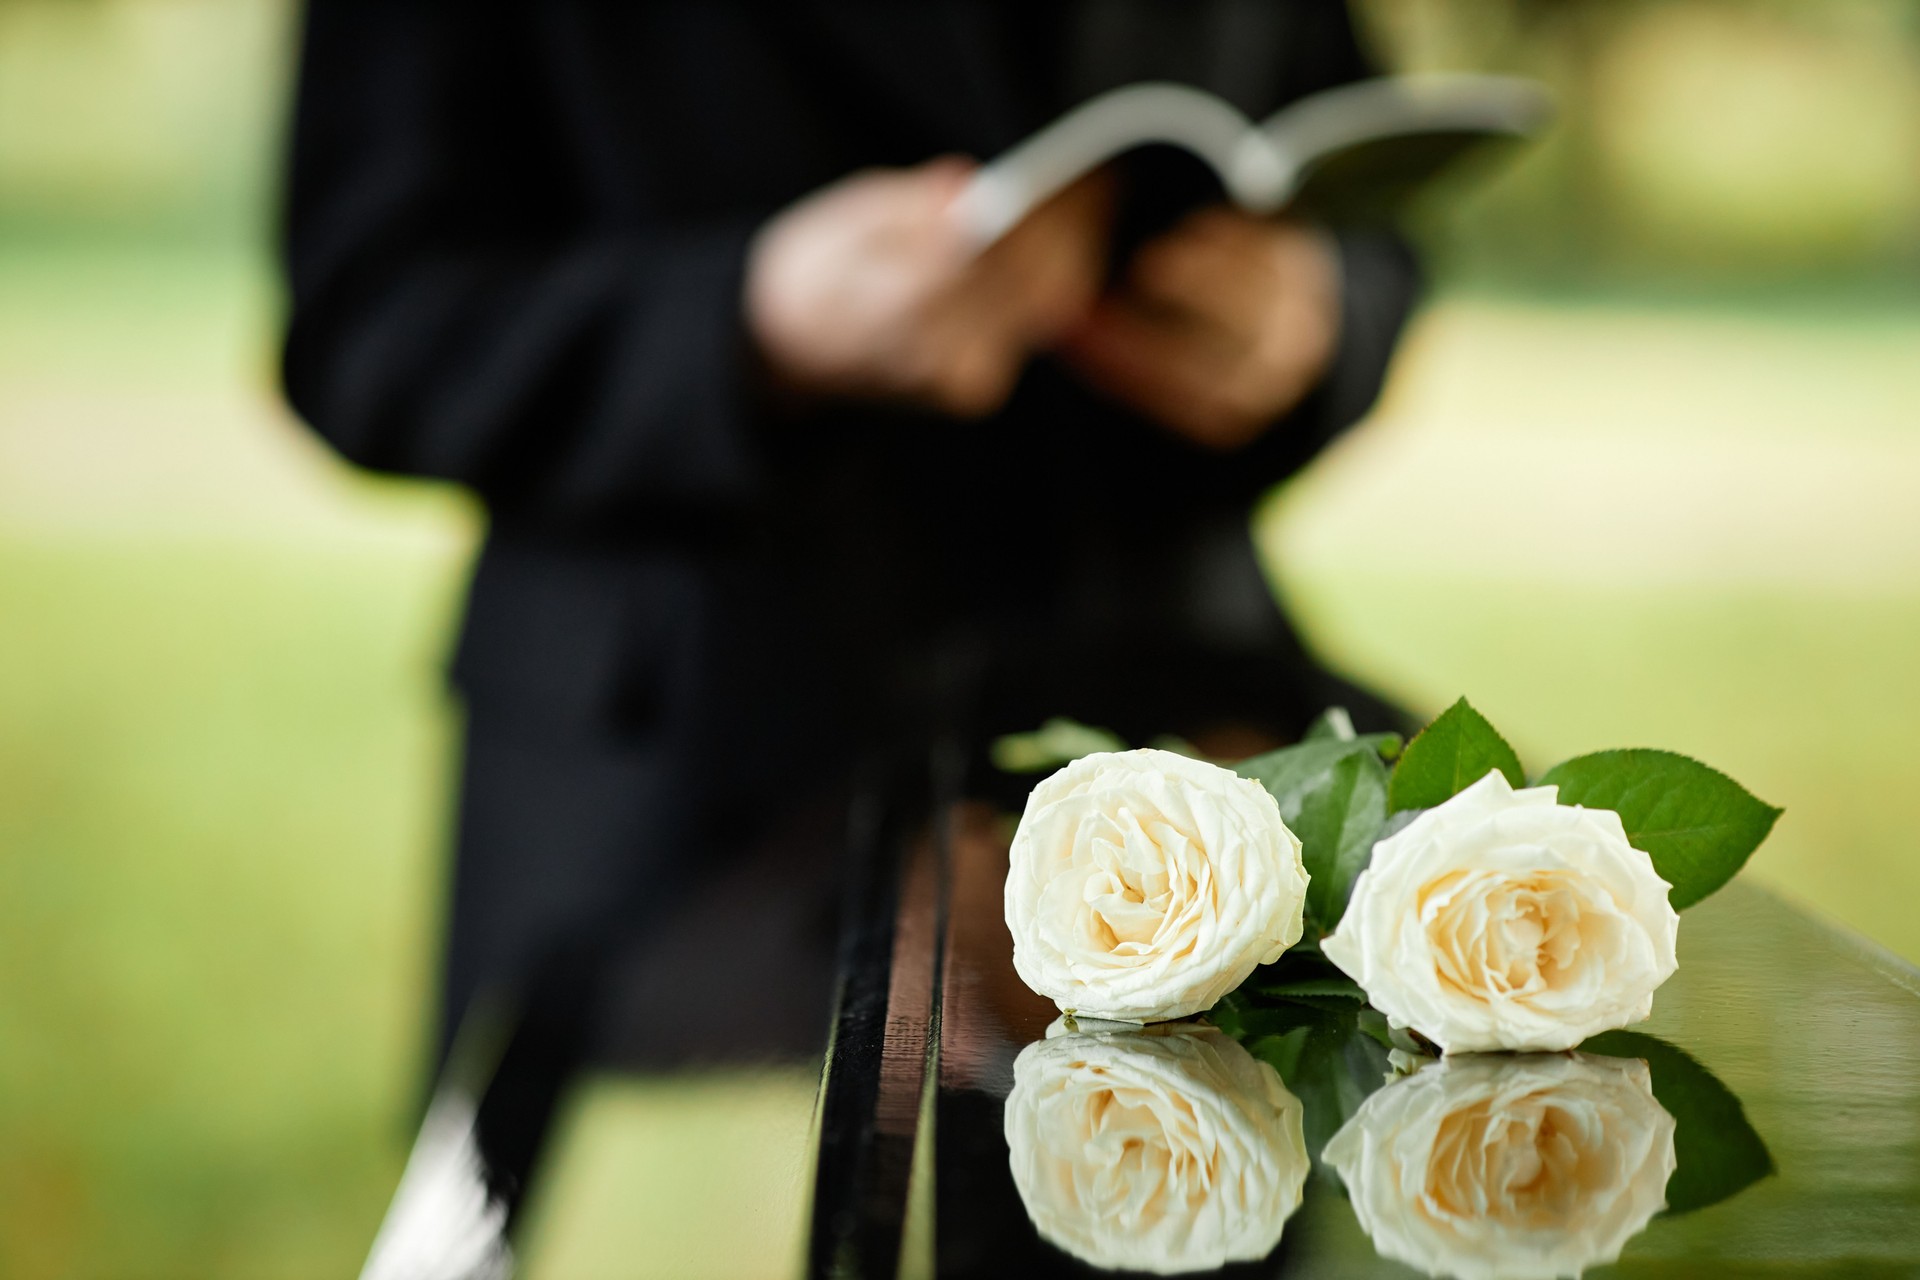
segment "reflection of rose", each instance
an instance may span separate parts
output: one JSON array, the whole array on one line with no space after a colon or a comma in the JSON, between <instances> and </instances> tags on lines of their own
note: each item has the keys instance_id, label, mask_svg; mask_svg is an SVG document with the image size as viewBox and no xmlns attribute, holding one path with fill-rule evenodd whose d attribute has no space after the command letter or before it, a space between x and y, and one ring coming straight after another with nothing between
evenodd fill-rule
<instances>
[{"instance_id":1,"label":"reflection of rose","mask_svg":"<svg viewBox=\"0 0 1920 1280\"><path fill-rule=\"evenodd\" d=\"M1160 750L1089 754L1034 787L1012 844L1004 904L1018 974L1031 988L1078 1014L1139 1023L1184 1017L1208 1009L1261 964L1270 963L1300 937L1307 878L1296 839L1265 787L1217 766Z\"/></svg>"},{"instance_id":2,"label":"reflection of rose","mask_svg":"<svg viewBox=\"0 0 1920 1280\"><path fill-rule=\"evenodd\" d=\"M1026 1210L1043 1239L1095 1266L1175 1274L1265 1257L1279 1241L1286 1220L1298 1206L1309 1165L1303 1142L1301 1106L1270 1066L1251 1057L1239 1044L1212 1028L1186 1026L1161 1032L1109 1032L1067 1035L1031 1044L1019 1056L1004 1118L1012 1172Z\"/></svg>"},{"instance_id":3,"label":"reflection of rose","mask_svg":"<svg viewBox=\"0 0 1920 1280\"><path fill-rule=\"evenodd\" d=\"M1576 1276L1586 1267L1609 1263L1664 1205L1664 1188L1675 1167L1674 1120L1652 1095L1647 1066L1638 1060L1565 1054L1453 1057L1390 1084L1373 1094L1327 1146L1323 1156L1345 1182L1361 1225L1380 1254L1437 1275L1470 1280Z\"/></svg>"},{"instance_id":4,"label":"reflection of rose","mask_svg":"<svg viewBox=\"0 0 1920 1280\"><path fill-rule=\"evenodd\" d=\"M1617 812L1558 805L1554 787L1515 790L1494 771L1376 845L1336 932L1323 941L1323 952L1366 990L1372 1004L1399 1024L1412 1026L1451 1053L1504 1049L1560 1050L1573 1047L1592 1034L1642 1020L1651 1012L1653 992L1674 972L1678 918L1649 856L1629 843Z\"/></svg>"}]
</instances>

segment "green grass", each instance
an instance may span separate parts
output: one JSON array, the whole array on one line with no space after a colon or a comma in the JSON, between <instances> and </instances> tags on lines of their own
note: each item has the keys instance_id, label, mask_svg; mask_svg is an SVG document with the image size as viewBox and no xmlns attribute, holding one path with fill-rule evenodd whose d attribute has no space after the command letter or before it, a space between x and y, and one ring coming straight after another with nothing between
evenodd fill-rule
<instances>
[{"instance_id":1,"label":"green grass","mask_svg":"<svg viewBox=\"0 0 1920 1280\"><path fill-rule=\"evenodd\" d=\"M802 1256L816 1074L803 1068L658 1079L612 1079L593 1082L561 1125L557 1155L522 1233L525 1280L577 1280L635 1275L673 1276L678 1280L737 1280L798 1274Z\"/></svg>"},{"instance_id":2,"label":"green grass","mask_svg":"<svg viewBox=\"0 0 1920 1280\"><path fill-rule=\"evenodd\" d=\"M397 1171L419 1029L447 769L447 721L421 643L443 629L444 591L419 591L445 571L414 562L269 548L123 544L34 546L8 540L0 549L0 857L0 1272L12 1276L314 1276L347 1273L363 1250Z\"/></svg>"}]
</instances>

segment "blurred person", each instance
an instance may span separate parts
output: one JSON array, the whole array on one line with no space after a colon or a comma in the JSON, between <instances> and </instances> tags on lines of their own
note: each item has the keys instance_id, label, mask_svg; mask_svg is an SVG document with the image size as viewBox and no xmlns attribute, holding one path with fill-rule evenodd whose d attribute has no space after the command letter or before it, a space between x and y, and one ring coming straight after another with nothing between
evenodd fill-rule
<instances>
[{"instance_id":1,"label":"blurred person","mask_svg":"<svg viewBox=\"0 0 1920 1280\"><path fill-rule=\"evenodd\" d=\"M1375 723L1393 713L1314 665L1273 601L1247 533L1250 504L1368 410L1417 284L1412 257L1389 233L1324 231L1233 212L1204 166L1169 149L1141 149L1057 197L985 253L973 255L949 210L977 158L993 156L1095 92L1149 78L1201 85L1259 119L1293 98L1368 74L1345 9L1331 0L1035 3L548 4L480 7L312 0L306 21L285 227L292 304L283 371L291 403L347 460L378 471L456 479L480 495L490 517L451 671L469 717L441 1001L442 1043L477 989L515 980L559 943L647 915L806 786L842 771L858 750L963 702L975 735L1029 728L1044 714L1069 714L1142 741L1168 729L1201 736L1256 706L1255 737L1283 738L1332 701Z\"/></svg>"}]
</instances>

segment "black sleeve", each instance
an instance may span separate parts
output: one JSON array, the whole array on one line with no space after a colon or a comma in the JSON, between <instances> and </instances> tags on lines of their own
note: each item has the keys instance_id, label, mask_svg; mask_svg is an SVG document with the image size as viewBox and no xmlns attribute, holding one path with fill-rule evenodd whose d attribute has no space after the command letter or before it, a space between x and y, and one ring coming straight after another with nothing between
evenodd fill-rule
<instances>
[{"instance_id":1,"label":"black sleeve","mask_svg":"<svg viewBox=\"0 0 1920 1280\"><path fill-rule=\"evenodd\" d=\"M292 306L282 369L290 402L345 457L368 468L464 481L496 510L576 523L724 506L752 495L758 468L740 300L744 257L755 219L595 219L548 81L551 51L529 10L314 0L307 15L284 227Z\"/></svg>"}]
</instances>

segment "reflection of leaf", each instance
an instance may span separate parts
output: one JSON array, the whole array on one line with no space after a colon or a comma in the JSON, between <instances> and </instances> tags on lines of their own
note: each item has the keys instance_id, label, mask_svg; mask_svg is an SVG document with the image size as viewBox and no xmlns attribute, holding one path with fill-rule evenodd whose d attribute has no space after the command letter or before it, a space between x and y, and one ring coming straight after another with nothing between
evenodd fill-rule
<instances>
[{"instance_id":1,"label":"reflection of leaf","mask_svg":"<svg viewBox=\"0 0 1920 1280\"><path fill-rule=\"evenodd\" d=\"M1697 761L1672 752L1636 749L1597 752L1564 762L1543 775L1539 783L1557 785L1559 803L1615 810L1620 816L1630 843L1650 855L1657 872L1672 885L1670 904L1679 911L1701 900L1730 880L1770 831L1782 811L1759 800L1730 778Z\"/></svg>"},{"instance_id":2,"label":"reflection of leaf","mask_svg":"<svg viewBox=\"0 0 1920 1280\"><path fill-rule=\"evenodd\" d=\"M1517 754L1488 721L1462 698L1441 714L1407 745L1392 775L1388 798L1391 811L1432 807L1438 805L1498 768L1515 788L1525 786L1524 774Z\"/></svg>"},{"instance_id":3,"label":"reflection of leaf","mask_svg":"<svg viewBox=\"0 0 1920 1280\"><path fill-rule=\"evenodd\" d=\"M1300 1057L1312 1032L1310 1027L1300 1026L1282 1034L1270 1034L1257 1037L1245 1046L1252 1055L1274 1067L1284 1080L1297 1076Z\"/></svg>"},{"instance_id":4,"label":"reflection of leaf","mask_svg":"<svg viewBox=\"0 0 1920 1280\"><path fill-rule=\"evenodd\" d=\"M1243 991L1236 991L1223 998L1207 1015L1208 1021L1244 1045L1269 1036L1281 1036L1299 1028L1310 1027L1322 1020L1324 1012L1320 1007L1299 1002L1262 1002Z\"/></svg>"},{"instance_id":5,"label":"reflection of leaf","mask_svg":"<svg viewBox=\"0 0 1920 1280\"><path fill-rule=\"evenodd\" d=\"M1675 1119L1676 1169L1666 1188L1667 1214L1677 1214L1703 1208L1726 1199L1774 1171L1771 1156L1763 1140L1746 1119L1740 1100L1699 1062L1671 1044L1643 1033L1617 1029L1591 1038L1580 1046L1581 1051L1609 1056L1642 1059L1648 1063L1655 1097Z\"/></svg>"},{"instance_id":6,"label":"reflection of leaf","mask_svg":"<svg viewBox=\"0 0 1920 1280\"><path fill-rule=\"evenodd\" d=\"M1307 1146L1317 1169L1331 1177L1320 1162L1320 1152L1362 1103L1385 1082L1391 1070L1386 1047L1360 1028L1362 1008L1349 1000L1315 999L1310 1003L1295 998L1267 1003L1236 992L1215 1008L1210 1017L1222 1029L1239 1040L1256 1057L1271 1064L1303 1105Z\"/></svg>"}]
</instances>

